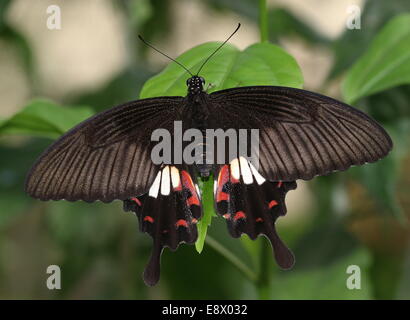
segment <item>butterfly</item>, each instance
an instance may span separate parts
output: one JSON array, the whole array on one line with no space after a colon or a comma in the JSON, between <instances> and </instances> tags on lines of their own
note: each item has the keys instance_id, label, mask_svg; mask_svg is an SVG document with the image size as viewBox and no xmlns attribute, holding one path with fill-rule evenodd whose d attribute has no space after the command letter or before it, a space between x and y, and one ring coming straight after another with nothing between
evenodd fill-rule
<instances>
[{"instance_id":1,"label":"butterfly","mask_svg":"<svg viewBox=\"0 0 410 320\"><path fill-rule=\"evenodd\" d=\"M207 93L204 89L205 79L199 76L199 72L187 80L187 96L168 96L142 99L125 103L91 117L70 130L55 142L41 155L28 174L24 189L30 196L42 200L60 200L93 202L97 200L107 202L123 200L124 210L136 213L141 231L149 234L153 239L153 250L143 275L146 285L155 285L160 277L160 258L164 247L176 250L181 243L193 244L198 239L197 224L202 215L201 193L198 187L198 179L214 176L214 199L216 212L226 220L229 232L234 238L246 233L252 240L263 234L270 240L276 261L281 268L288 269L294 265L294 255L278 236L275 227L277 218L286 214L285 197L287 192L296 188L296 179L309 180L316 176L347 169L351 166L374 162L386 156L392 148L392 141L384 129L374 120L362 112L344 103L320 94L296 88L273 86L258 86L238 87ZM223 163L171 163L155 164L150 157L156 143L150 136L155 129L163 128L171 132L175 121L182 121L184 130L195 128L203 131L207 129L250 129L255 128L259 130L259 155L257 167L244 156L229 159Z\"/></svg>"}]
</instances>

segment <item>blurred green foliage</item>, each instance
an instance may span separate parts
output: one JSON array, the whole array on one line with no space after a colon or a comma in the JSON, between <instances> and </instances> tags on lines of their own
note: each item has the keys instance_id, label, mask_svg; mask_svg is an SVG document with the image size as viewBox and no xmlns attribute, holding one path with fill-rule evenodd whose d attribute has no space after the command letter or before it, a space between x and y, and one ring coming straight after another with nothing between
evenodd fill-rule
<instances>
[{"instance_id":1,"label":"blurred green foliage","mask_svg":"<svg viewBox=\"0 0 410 320\"><path fill-rule=\"evenodd\" d=\"M50 101L42 99L33 100L19 112L14 115L10 118L2 121L0 124L0 134L25 134L35 136L54 138L58 137L82 121L92 116L94 113L92 109L88 107L76 106L63 108Z\"/></svg>"},{"instance_id":2,"label":"blurred green foliage","mask_svg":"<svg viewBox=\"0 0 410 320\"><path fill-rule=\"evenodd\" d=\"M121 213L121 203L103 204L68 203L64 201L45 203L28 198L22 191L26 173L36 158L54 138L92 114L122 102L142 97L169 94L185 95L185 71L171 62L158 76L150 77L160 68L147 65L147 50L134 36L140 32L148 40L157 42L165 40L172 35L174 22L171 8L176 0L123 0L115 4L127 19L129 47L133 57L126 69L98 90L65 97L58 103L36 97L36 67L30 47L23 34L8 24L5 18L11 1L2 1L0 7L0 38L16 48L32 86L33 99L10 119L0 119L0 298L36 298L149 299L153 298L190 299L224 299L257 298L259 294L254 282L261 265L264 237L253 241L243 238L239 241L229 237L223 219L212 219L208 241L199 243L199 255L193 246L181 246L175 254L165 250L162 260L162 279L156 288L146 288L141 279L141 273L150 253L150 238L137 232L137 221L133 215ZM271 260L267 261L272 279L267 289L269 299L410 299L409 203L407 197L410 186L409 150L410 124L410 87L408 80L410 41L410 15L396 15L410 11L410 4L405 0L391 2L374 0L367 1L363 10L361 30L347 30L337 39L329 39L298 16L284 8L274 7L269 12L269 40L275 44L256 44L242 51L229 44L204 67L201 75L214 86L211 91L234 86L264 84L302 86L303 79L296 61L280 47L282 39L291 37L300 39L310 46L321 46L334 54L334 63L322 88L327 88L343 80L343 98L371 115L388 130L394 141L394 151L380 162L350 169L348 173L336 173L330 176L317 178L308 183L314 202L311 214L291 223L279 223L279 232L295 253L298 262L292 271L279 271ZM259 12L255 1L207 0L207 7L220 13L234 12L256 23ZM189 50L177 59L194 72L218 43L205 43ZM46 266L57 263L62 269L62 291L50 291L45 287ZM362 271L362 290L346 289L346 267L352 264L360 266ZM204 236L212 214L210 209L202 232ZM21 134L37 138L21 138Z\"/></svg>"},{"instance_id":3,"label":"blurred green foliage","mask_svg":"<svg viewBox=\"0 0 410 320\"><path fill-rule=\"evenodd\" d=\"M354 65L347 74L343 84L343 94L344 98L348 103L352 103L364 97L398 85L410 83L410 52L409 48L410 38L410 14L405 14L395 18L386 25L372 42L371 46L367 51Z\"/></svg>"}]
</instances>

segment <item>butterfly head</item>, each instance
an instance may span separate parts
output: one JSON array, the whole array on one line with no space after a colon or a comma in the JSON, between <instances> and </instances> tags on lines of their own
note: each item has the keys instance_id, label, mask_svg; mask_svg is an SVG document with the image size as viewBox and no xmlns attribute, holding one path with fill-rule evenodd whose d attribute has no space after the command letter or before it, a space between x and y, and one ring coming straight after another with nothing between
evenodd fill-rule
<instances>
[{"instance_id":1,"label":"butterfly head","mask_svg":"<svg viewBox=\"0 0 410 320\"><path fill-rule=\"evenodd\" d=\"M205 83L205 79L202 77L195 75L188 79L187 79L186 83L188 88L188 94L192 95L197 94L204 91L203 88L203 87Z\"/></svg>"}]
</instances>

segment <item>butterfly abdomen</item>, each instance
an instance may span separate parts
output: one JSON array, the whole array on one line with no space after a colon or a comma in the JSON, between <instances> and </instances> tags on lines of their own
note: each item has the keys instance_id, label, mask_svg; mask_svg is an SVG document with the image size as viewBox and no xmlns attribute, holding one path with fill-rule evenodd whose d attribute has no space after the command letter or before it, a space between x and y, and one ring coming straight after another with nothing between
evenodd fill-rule
<instances>
[{"instance_id":1,"label":"butterfly abdomen","mask_svg":"<svg viewBox=\"0 0 410 320\"><path fill-rule=\"evenodd\" d=\"M196 152L195 157L195 165L198 172L201 177L208 177L213 169L215 161L214 153L214 149L209 147L211 145L206 130L210 128L209 118L210 116L208 107L209 103L209 95L203 91L187 97L189 109L187 119L186 121L190 123L190 127L199 130L201 133L201 138L193 148Z\"/></svg>"}]
</instances>

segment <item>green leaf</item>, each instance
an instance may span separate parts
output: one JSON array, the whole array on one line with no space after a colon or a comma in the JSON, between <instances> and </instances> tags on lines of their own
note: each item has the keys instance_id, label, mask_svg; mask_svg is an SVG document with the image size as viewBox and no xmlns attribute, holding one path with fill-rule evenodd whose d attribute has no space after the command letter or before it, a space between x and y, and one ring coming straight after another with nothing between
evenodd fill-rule
<instances>
[{"instance_id":1,"label":"green leaf","mask_svg":"<svg viewBox=\"0 0 410 320\"><path fill-rule=\"evenodd\" d=\"M402 84L410 83L410 14L404 14L392 19L381 31L376 37L368 50L357 62L348 73L344 81L342 90L344 98L348 103L352 103L358 99L395 86Z\"/></svg>"},{"instance_id":2,"label":"green leaf","mask_svg":"<svg viewBox=\"0 0 410 320\"><path fill-rule=\"evenodd\" d=\"M214 181L211 174L207 181L202 181L204 180L199 179L198 183L201 190L203 210L203 216L197 225L198 231L198 238L195 244L198 254L202 252L207 232L208 227L211 223L212 217L217 217L214 209L214 205L213 186Z\"/></svg>"},{"instance_id":3,"label":"green leaf","mask_svg":"<svg viewBox=\"0 0 410 320\"><path fill-rule=\"evenodd\" d=\"M301 88L303 84L303 77L295 59L278 46L268 43L259 43L250 46L243 51L241 51L231 44L226 44L202 69L201 74L212 86L208 92L239 86L262 85L275 85L295 87ZM189 76L186 71L175 63L171 63L160 73L147 81L141 91L140 98L145 98L165 95L172 96L177 95L182 96L186 96L186 81ZM182 54L176 59L193 72L197 72L203 62L220 44L219 42L210 42L195 47Z\"/></svg>"},{"instance_id":4,"label":"green leaf","mask_svg":"<svg viewBox=\"0 0 410 320\"><path fill-rule=\"evenodd\" d=\"M162 72L148 80L144 85L140 94L140 98L145 98L166 95L170 96L181 95L186 95L186 81L189 76L184 69L175 63L170 63ZM201 74L206 78L207 82L215 84L217 80L222 78L227 74L228 62L234 60L239 51L232 44L226 44L212 59L204 68ZM195 47L187 51L177 58L178 61L193 72L196 72L206 57L217 48L220 43L213 42L203 44Z\"/></svg>"},{"instance_id":5,"label":"green leaf","mask_svg":"<svg viewBox=\"0 0 410 320\"><path fill-rule=\"evenodd\" d=\"M32 101L22 110L7 120L0 122L0 134L24 134L43 137L56 138L82 121L93 115L92 109L88 107L82 107L68 108L59 106L50 101L38 99Z\"/></svg>"},{"instance_id":6,"label":"green leaf","mask_svg":"<svg viewBox=\"0 0 410 320\"><path fill-rule=\"evenodd\" d=\"M232 71L225 77L226 79L217 90L238 86L261 85L273 85L294 87L301 88L303 85L303 77L300 69L295 59L278 46L264 42L251 45L238 55L237 59L233 63Z\"/></svg>"}]
</instances>

